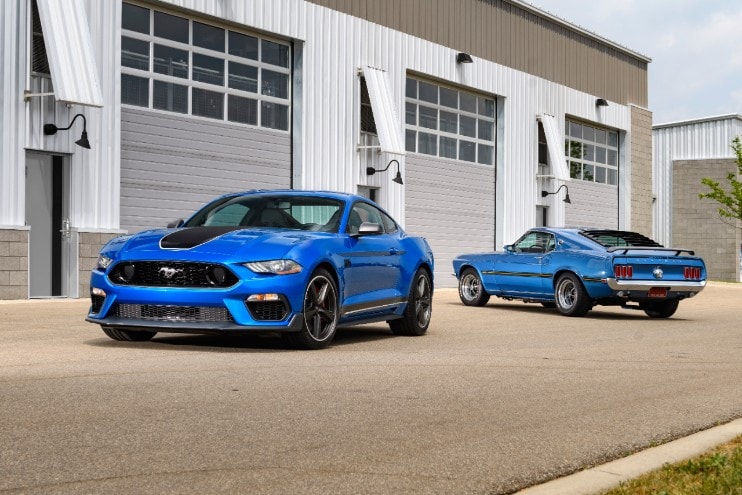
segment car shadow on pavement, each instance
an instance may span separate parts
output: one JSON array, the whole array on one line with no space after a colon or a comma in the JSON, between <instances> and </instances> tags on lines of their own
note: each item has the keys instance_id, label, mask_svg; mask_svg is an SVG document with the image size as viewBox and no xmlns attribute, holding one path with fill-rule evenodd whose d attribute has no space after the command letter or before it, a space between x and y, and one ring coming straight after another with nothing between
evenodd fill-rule
<instances>
[{"instance_id":1,"label":"car shadow on pavement","mask_svg":"<svg viewBox=\"0 0 742 495\"><path fill-rule=\"evenodd\" d=\"M187 334L159 333L151 341L143 342L125 342L111 340L104 336L94 340L87 340L85 344L98 347L121 348L186 350L191 351L195 349L211 352L281 352L299 350L292 346L278 335L269 333L256 335L209 335ZM384 339L402 338L394 336L386 325L382 325L366 325L349 328L339 328L334 338L328 349Z\"/></svg>"},{"instance_id":2,"label":"car shadow on pavement","mask_svg":"<svg viewBox=\"0 0 742 495\"><path fill-rule=\"evenodd\" d=\"M676 315L666 319L658 318L649 318L642 310L634 309L623 309L617 306L597 306L579 319L631 320L642 320L675 321L682 322L689 321ZM459 303L453 302L449 302L450 305L457 305L468 311L476 310L511 311L536 315L537 314L552 315L556 317L569 318L561 315L555 308L546 308L537 303L494 303L490 302L486 305L480 308L469 308Z\"/></svg>"}]
</instances>

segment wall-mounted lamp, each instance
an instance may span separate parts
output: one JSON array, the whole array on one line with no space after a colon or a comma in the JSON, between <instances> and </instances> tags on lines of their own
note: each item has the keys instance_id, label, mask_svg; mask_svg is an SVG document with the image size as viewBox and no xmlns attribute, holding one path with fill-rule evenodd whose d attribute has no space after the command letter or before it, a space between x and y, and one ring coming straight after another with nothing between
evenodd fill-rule
<instances>
[{"instance_id":1,"label":"wall-mounted lamp","mask_svg":"<svg viewBox=\"0 0 742 495\"><path fill-rule=\"evenodd\" d=\"M563 201L568 204L572 204L569 195L568 188L566 184L562 184L556 191L552 192L548 192L544 190L541 191L541 197L545 197L549 195L554 195L558 193L562 188L566 188L566 193L565 197Z\"/></svg>"},{"instance_id":2,"label":"wall-mounted lamp","mask_svg":"<svg viewBox=\"0 0 742 495\"><path fill-rule=\"evenodd\" d=\"M384 172L388 170L392 163L397 163L397 173L393 181L394 182L403 185L402 177L400 171L400 167L399 163L396 159L392 159L384 169L378 170L372 167L367 167L366 172L368 176L373 175L378 172Z\"/></svg>"},{"instance_id":3,"label":"wall-mounted lamp","mask_svg":"<svg viewBox=\"0 0 742 495\"><path fill-rule=\"evenodd\" d=\"M602 98L598 98L596 101L596 106L600 106L598 107L605 106L609 106L609 105L606 99Z\"/></svg>"},{"instance_id":4,"label":"wall-mounted lamp","mask_svg":"<svg viewBox=\"0 0 742 495\"><path fill-rule=\"evenodd\" d=\"M88 140L86 129L86 119L83 113L77 113L73 118L68 127L59 128L54 124L45 124L43 128L44 135L53 135L57 133L57 131L69 130L72 126L78 117L82 117L83 121L83 130L80 139L75 142L75 144L87 149L91 148L90 144Z\"/></svg>"},{"instance_id":5,"label":"wall-mounted lamp","mask_svg":"<svg viewBox=\"0 0 742 495\"><path fill-rule=\"evenodd\" d=\"M457 54L456 58L456 62L459 63L473 63L473 59L472 58L469 54L462 52L461 52Z\"/></svg>"}]
</instances>

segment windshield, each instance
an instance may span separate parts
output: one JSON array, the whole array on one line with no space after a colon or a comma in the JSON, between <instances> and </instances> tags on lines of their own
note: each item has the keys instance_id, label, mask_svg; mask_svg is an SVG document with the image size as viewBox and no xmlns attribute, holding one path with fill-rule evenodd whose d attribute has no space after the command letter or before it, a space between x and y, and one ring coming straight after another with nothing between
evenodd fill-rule
<instances>
[{"instance_id":1,"label":"windshield","mask_svg":"<svg viewBox=\"0 0 742 495\"><path fill-rule=\"evenodd\" d=\"M343 202L335 199L307 196L253 196L249 195L219 199L206 206L195 214L183 227L211 226L249 227L267 227L300 230L337 232L342 214Z\"/></svg>"}]
</instances>

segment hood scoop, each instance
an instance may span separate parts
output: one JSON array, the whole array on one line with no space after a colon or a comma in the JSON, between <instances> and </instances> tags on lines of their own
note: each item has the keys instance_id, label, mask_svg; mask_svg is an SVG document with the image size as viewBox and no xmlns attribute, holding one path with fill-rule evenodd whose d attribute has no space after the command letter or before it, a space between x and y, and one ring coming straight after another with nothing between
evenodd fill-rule
<instances>
[{"instance_id":1,"label":"hood scoop","mask_svg":"<svg viewBox=\"0 0 742 495\"><path fill-rule=\"evenodd\" d=\"M185 228L177 231L162 238L160 242L161 249L187 249L195 247L210 241L213 239L233 231L242 229L245 227L233 226L208 226L204 227L197 227Z\"/></svg>"}]
</instances>

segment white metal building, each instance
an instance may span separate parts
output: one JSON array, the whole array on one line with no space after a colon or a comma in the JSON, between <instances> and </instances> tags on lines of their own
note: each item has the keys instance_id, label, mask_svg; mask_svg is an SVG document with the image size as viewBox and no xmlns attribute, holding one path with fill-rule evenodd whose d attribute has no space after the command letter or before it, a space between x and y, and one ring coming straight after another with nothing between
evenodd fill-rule
<instances>
[{"instance_id":1,"label":"white metal building","mask_svg":"<svg viewBox=\"0 0 742 495\"><path fill-rule=\"evenodd\" d=\"M436 285L453 286L450 261L459 252L492 250L517 239L524 230L537 224L618 227L651 233L651 115L647 107L647 57L517 0L429 0L360 2L353 0L163 0L6 0L0 3L0 111L0 299L35 297L87 297L87 274L101 245L112 236L163 224L188 214L214 196L230 191L260 188L320 189L355 192L374 198L411 233L426 235L436 254ZM91 149L77 145L84 126ZM562 184L568 184L571 204L563 203ZM405 184L392 182L398 169Z\"/></svg>"},{"instance_id":2,"label":"white metal building","mask_svg":"<svg viewBox=\"0 0 742 495\"><path fill-rule=\"evenodd\" d=\"M742 252L742 230L734 222L722 221L717 212L717 204L710 200L700 200L697 194L708 192L708 187L701 185L701 180L707 177L720 182L725 189L729 188L726 178L728 173L736 171L736 157L731 147L733 139L738 136L742 137L742 115L730 114L655 125L653 129L653 166L655 203L654 208L654 237L663 244L695 249L706 261L710 279L739 281L740 259Z\"/></svg>"}]
</instances>

